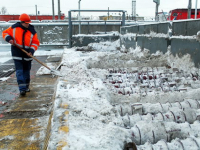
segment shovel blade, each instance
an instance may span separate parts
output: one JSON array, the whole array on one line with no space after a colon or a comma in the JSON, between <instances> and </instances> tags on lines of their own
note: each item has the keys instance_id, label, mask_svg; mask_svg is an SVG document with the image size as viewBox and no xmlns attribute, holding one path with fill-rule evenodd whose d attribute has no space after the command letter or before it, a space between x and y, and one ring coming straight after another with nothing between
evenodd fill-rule
<instances>
[{"instance_id":1,"label":"shovel blade","mask_svg":"<svg viewBox=\"0 0 200 150\"><path fill-rule=\"evenodd\" d=\"M59 72L61 71L51 69L51 74L62 77L61 73Z\"/></svg>"}]
</instances>

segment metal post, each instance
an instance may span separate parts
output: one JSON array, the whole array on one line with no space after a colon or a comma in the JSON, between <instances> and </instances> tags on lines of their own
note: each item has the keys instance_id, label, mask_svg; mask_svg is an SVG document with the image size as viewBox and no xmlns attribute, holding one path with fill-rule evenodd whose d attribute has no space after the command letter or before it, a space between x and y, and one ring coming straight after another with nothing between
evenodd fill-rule
<instances>
[{"instance_id":1,"label":"metal post","mask_svg":"<svg viewBox=\"0 0 200 150\"><path fill-rule=\"evenodd\" d=\"M198 0L196 0L195 11L195 19L197 19L197 6Z\"/></svg>"},{"instance_id":2,"label":"metal post","mask_svg":"<svg viewBox=\"0 0 200 150\"><path fill-rule=\"evenodd\" d=\"M133 15L134 17L133 12L133 6L134 8L133 4L133 0L132 1L132 21L133 19Z\"/></svg>"},{"instance_id":3,"label":"metal post","mask_svg":"<svg viewBox=\"0 0 200 150\"><path fill-rule=\"evenodd\" d=\"M152 1L156 3L155 18L155 21L158 21L158 8L160 4L160 0L154 0Z\"/></svg>"},{"instance_id":4,"label":"metal post","mask_svg":"<svg viewBox=\"0 0 200 150\"><path fill-rule=\"evenodd\" d=\"M54 0L52 0L52 10L53 20L55 20L55 16L54 7Z\"/></svg>"},{"instance_id":5,"label":"metal post","mask_svg":"<svg viewBox=\"0 0 200 150\"><path fill-rule=\"evenodd\" d=\"M35 5L36 9L36 20L38 20L37 13L37 5Z\"/></svg>"},{"instance_id":6,"label":"metal post","mask_svg":"<svg viewBox=\"0 0 200 150\"><path fill-rule=\"evenodd\" d=\"M68 14L69 30L68 33L69 31L68 35L70 36L68 36L69 40L69 48L73 47L72 46L72 24L71 15L71 11L69 11Z\"/></svg>"},{"instance_id":7,"label":"metal post","mask_svg":"<svg viewBox=\"0 0 200 150\"><path fill-rule=\"evenodd\" d=\"M88 35L89 33L89 20L88 22Z\"/></svg>"},{"instance_id":8,"label":"metal post","mask_svg":"<svg viewBox=\"0 0 200 150\"><path fill-rule=\"evenodd\" d=\"M158 21L158 9L159 5L160 4L156 3L156 7L155 16L155 21Z\"/></svg>"},{"instance_id":9,"label":"metal post","mask_svg":"<svg viewBox=\"0 0 200 150\"><path fill-rule=\"evenodd\" d=\"M132 20L135 20L136 22L136 0L132 0Z\"/></svg>"},{"instance_id":10,"label":"metal post","mask_svg":"<svg viewBox=\"0 0 200 150\"><path fill-rule=\"evenodd\" d=\"M108 21L109 19L109 6L108 8Z\"/></svg>"},{"instance_id":11,"label":"metal post","mask_svg":"<svg viewBox=\"0 0 200 150\"><path fill-rule=\"evenodd\" d=\"M107 32L106 22L105 20L105 34L107 33L106 30Z\"/></svg>"},{"instance_id":12,"label":"metal post","mask_svg":"<svg viewBox=\"0 0 200 150\"><path fill-rule=\"evenodd\" d=\"M79 3L78 8L79 6L78 10L79 8L79 16L78 14L79 20L78 18L79 22L79 34L81 34L81 22L80 9L80 2L82 0L79 0L78 5Z\"/></svg>"},{"instance_id":13,"label":"metal post","mask_svg":"<svg viewBox=\"0 0 200 150\"><path fill-rule=\"evenodd\" d=\"M61 17L60 4L60 0L58 0L58 19L59 21Z\"/></svg>"},{"instance_id":14,"label":"metal post","mask_svg":"<svg viewBox=\"0 0 200 150\"><path fill-rule=\"evenodd\" d=\"M125 26L125 11L123 11L122 18L122 26Z\"/></svg>"},{"instance_id":15,"label":"metal post","mask_svg":"<svg viewBox=\"0 0 200 150\"><path fill-rule=\"evenodd\" d=\"M189 0L188 7L188 19L191 19L191 7L192 3L191 0Z\"/></svg>"}]
</instances>

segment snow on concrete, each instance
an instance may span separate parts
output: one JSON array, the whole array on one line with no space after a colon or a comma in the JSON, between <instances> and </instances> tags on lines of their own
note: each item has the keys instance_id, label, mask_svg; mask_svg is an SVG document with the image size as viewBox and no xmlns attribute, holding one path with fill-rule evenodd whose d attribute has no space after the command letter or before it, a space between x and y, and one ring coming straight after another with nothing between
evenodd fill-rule
<instances>
[{"instance_id":1,"label":"snow on concrete","mask_svg":"<svg viewBox=\"0 0 200 150\"><path fill-rule=\"evenodd\" d=\"M108 33L102 32L96 32L96 34L86 34L88 35L84 34L79 34L73 36L75 37L83 37L81 36L88 37L93 37L100 36L98 37L105 36L119 36L120 35L118 31L114 31L110 32L106 32Z\"/></svg>"},{"instance_id":2,"label":"snow on concrete","mask_svg":"<svg viewBox=\"0 0 200 150\"><path fill-rule=\"evenodd\" d=\"M5 62L11 59L12 59L11 56L11 52L10 51L8 52L1 52L1 55L0 64Z\"/></svg>"},{"instance_id":3,"label":"snow on concrete","mask_svg":"<svg viewBox=\"0 0 200 150\"><path fill-rule=\"evenodd\" d=\"M40 75L51 74L51 70L50 70L43 66L41 66L37 72L36 75ZM46 63L46 64L50 69L55 70L56 66L54 64L50 63Z\"/></svg>"},{"instance_id":4,"label":"snow on concrete","mask_svg":"<svg viewBox=\"0 0 200 150\"><path fill-rule=\"evenodd\" d=\"M128 95L121 95L113 92L113 87L109 84L105 83L106 77L110 74L109 70L120 69L124 69L129 68L131 72L135 69L142 70L149 68L158 67L163 73L166 69L166 65L172 68L177 68L185 74L187 75L191 73L199 73L199 69L195 68L188 55L186 55L181 58L171 55L170 48L166 54L160 52L150 55L147 50L142 51L138 46L136 49L130 49L128 53L121 53L118 48L119 46L119 40L112 43L107 42L95 43L91 44L87 47L96 51L90 52L84 52L76 51L76 48L66 49L63 54L62 65L60 72L64 76L59 79L57 86L56 98L54 104L54 113L51 121L52 125L51 135L48 148L51 149L55 149L59 146L66 150L73 150L77 149L82 150L122 150L125 144L133 141L132 129L126 127L119 110L115 107L127 103L128 107L132 104L141 103L164 103L168 102L181 101L185 98L198 99L200 95L200 81L193 81L192 78L187 80L192 86L192 88L187 88L187 92L152 92L145 96L142 96L138 94ZM182 84L188 78L184 76ZM164 145L160 140L157 145L161 143L162 147ZM152 125L149 129L158 127ZM152 110L156 112L156 107ZM138 124L143 125L140 121ZM160 73L159 71L154 73ZM157 150L159 149L158 145Z\"/></svg>"},{"instance_id":5,"label":"snow on concrete","mask_svg":"<svg viewBox=\"0 0 200 150\"><path fill-rule=\"evenodd\" d=\"M48 147L50 149L56 149L60 146L64 150L123 150L126 143L132 142L133 138L132 134L136 129L136 124L134 121L132 127L127 126L128 118L132 116L127 115L131 109L131 104L145 104L149 106L147 110L153 112L158 112L158 107L149 107L153 104L159 105L157 104L173 103L174 101L181 102L184 98L199 99L200 94L200 84L199 80L195 80L188 75L192 73L194 74L199 73L199 69L195 68L188 54L181 57L171 55L170 48L169 46L168 52L164 54L158 51L154 54L150 54L148 49L142 51L139 46L135 49L131 48L127 52L124 47L120 47L120 41L118 40L114 42L108 42L92 43L83 49L94 50L91 52L86 52L76 51L76 47L71 49L60 50L44 51L36 51L35 56L48 55L62 56L61 68L60 71L63 77L59 77L58 83L56 89L56 96L53 107L53 116L51 122L51 135ZM155 91L147 92L146 95L142 95L141 91L137 93L140 87L136 85L136 93L131 95L124 95L118 94L113 86L106 81L110 80L106 78L110 75L114 77L116 75L120 75L124 81L129 73L125 75L120 74L119 70L125 71L128 70L131 72L138 71L144 72L150 69L154 70L155 74L161 74L166 71L166 67L170 67L172 69L177 69L185 75L180 82L180 89L183 84L192 85L186 88L187 92L184 91L180 92L175 91L171 92ZM162 141L162 137L156 144L148 142L147 143L145 138L143 140L144 145L138 145L138 149L145 149L153 145L155 150L159 150L160 147L164 147L166 143ZM138 121L137 124L140 128L145 128L145 123L149 122L152 123L146 131L146 135L152 136L148 133L154 127L158 132L161 127L155 126L156 122L152 122L149 118L150 114L146 116L146 122L142 122ZM37 74L41 75L51 73L46 68L42 67L38 70ZM177 149L177 139L171 141L168 145L173 149ZM150 36L155 36L162 37L166 35L150 33ZM190 140L184 139L187 148L190 146ZM194 123L194 131L197 131L198 121ZM127 34L125 38L131 38L133 34ZM48 66L53 69L56 67L49 63ZM171 124L178 129L181 127L176 124ZM117 73L111 74L112 69L118 71ZM200 134L196 133L193 137L198 138ZM5 52L4 55L10 57L10 53ZM34 141L35 137L34 135L30 139ZM170 131L170 124L167 129ZM0 62L5 62L6 59ZM136 108L139 110L140 106Z\"/></svg>"},{"instance_id":6,"label":"snow on concrete","mask_svg":"<svg viewBox=\"0 0 200 150\"><path fill-rule=\"evenodd\" d=\"M2 59L1 57L0 64L5 62L11 59L11 57L3 57Z\"/></svg>"},{"instance_id":7,"label":"snow on concrete","mask_svg":"<svg viewBox=\"0 0 200 150\"><path fill-rule=\"evenodd\" d=\"M1 79L0 77L0 81L6 81L11 77L2 77Z\"/></svg>"}]
</instances>

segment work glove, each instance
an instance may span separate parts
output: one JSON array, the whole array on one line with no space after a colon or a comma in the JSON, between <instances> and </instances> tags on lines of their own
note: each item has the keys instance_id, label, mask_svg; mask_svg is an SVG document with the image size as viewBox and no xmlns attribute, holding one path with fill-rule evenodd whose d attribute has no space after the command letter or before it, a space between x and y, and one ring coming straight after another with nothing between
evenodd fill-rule
<instances>
[{"instance_id":1,"label":"work glove","mask_svg":"<svg viewBox=\"0 0 200 150\"><path fill-rule=\"evenodd\" d=\"M35 50L31 48L30 47L27 51L27 52L31 52L32 56L34 54Z\"/></svg>"}]
</instances>

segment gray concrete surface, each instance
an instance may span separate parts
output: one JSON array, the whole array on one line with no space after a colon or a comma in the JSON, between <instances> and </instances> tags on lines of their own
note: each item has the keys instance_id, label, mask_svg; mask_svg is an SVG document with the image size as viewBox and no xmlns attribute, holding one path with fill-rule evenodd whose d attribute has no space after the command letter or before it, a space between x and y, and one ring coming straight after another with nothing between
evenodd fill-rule
<instances>
[{"instance_id":1,"label":"gray concrete surface","mask_svg":"<svg viewBox=\"0 0 200 150\"><path fill-rule=\"evenodd\" d=\"M15 75L14 72L9 79L5 82L0 82L0 101L4 103L0 103L0 127L1 125L0 132L0 149L10 149L15 150L24 149L41 150L45 148L47 143L48 143L49 129L51 117L51 113L52 107L54 101L56 85L57 81L57 77L52 78L52 75L48 75L36 76L36 73L40 66L36 61L33 61L31 73L31 83L30 87L31 91L27 93L25 97L19 96L19 93ZM57 59L47 59L57 65L58 65L60 60L61 59L55 58ZM37 58L44 62L47 58L46 56L42 56Z\"/></svg>"},{"instance_id":2,"label":"gray concrete surface","mask_svg":"<svg viewBox=\"0 0 200 150\"><path fill-rule=\"evenodd\" d=\"M73 36L72 39L72 46L79 47L86 46L91 43L97 43L101 42L110 41L110 42L115 41L119 39L119 36L114 35L112 36L113 35L105 36L99 35L95 35L87 36L81 35L79 36Z\"/></svg>"},{"instance_id":3,"label":"gray concrete surface","mask_svg":"<svg viewBox=\"0 0 200 150\"><path fill-rule=\"evenodd\" d=\"M68 44L68 23L32 23L35 27L36 30L38 34L38 38L39 38L41 44L50 44L57 45ZM81 34L93 34L98 31L101 32L117 31L120 32L120 29L121 25L119 24L107 24L105 27L105 24L96 24L92 23L94 24L82 24L81 27ZM0 23L0 47L2 43L3 44L7 44L8 43L4 41L2 37L2 31L4 30L13 24L14 23ZM78 34L78 28L79 28L78 24L74 24L73 27L72 34L74 35Z\"/></svg>"},{"instance_id":4,"label":"gray concrete surface","mask_svg":"<svg viewBox=\"0 0 200 150\"><path fill-rule=\"evenodd\" d=\"M182 56L186 54L190 54L192 60L195 64L196 67L199 67L200 63L199 59L200 55L200 43L198 38L196 39L197 32L200 31L200 20L181 20L177 21L174 21L172 25L168 22L164 23L160 23L147 25L138 25L138 31L133 29L133 27L121 27L121 30L122 36L120 36L121 46L123 45L126 49L137 46L141 47L142 51L145 48L150 50L150 53L154 53L158 50L163 52L167 52L168 47L171 46L172 53L175 55L177 54L180 56ZM122 35L128 33L137 33L132 35L128 38L132 40L125 39L126 35ZM172 33L168 33L168 29L172 29ZM151 31L155 33L151 34L150 33ZM161 32L164 35L160 35ZM136 39L135 41L131 39Z\"/></svg>"}]
</instances>

